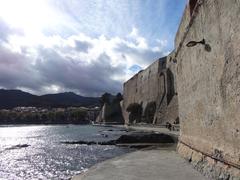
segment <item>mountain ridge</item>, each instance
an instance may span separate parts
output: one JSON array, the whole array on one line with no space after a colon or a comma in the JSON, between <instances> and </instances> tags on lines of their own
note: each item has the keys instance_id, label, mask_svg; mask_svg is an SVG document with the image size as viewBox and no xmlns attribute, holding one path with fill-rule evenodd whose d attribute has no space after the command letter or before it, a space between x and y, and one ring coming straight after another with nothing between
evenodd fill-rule
<instances>
[{"instance_id":1,"label":"mountain ridge","mask_svg":"<svg viewBox=\"0 0 240 180\"><path fill-rule=\"evenodd\" d=\"M52 94L38 95L34 95L30 93L21 90L15 89L0 89L0 109L9 109L20 106L24 106L29 107L29 106L40 107L48 108L59 107L80 106L86 106L86 107L99 105L99 97L87 97L75 94L76 93L70 92L65 92Z\"/></svg>"}]
</instances>

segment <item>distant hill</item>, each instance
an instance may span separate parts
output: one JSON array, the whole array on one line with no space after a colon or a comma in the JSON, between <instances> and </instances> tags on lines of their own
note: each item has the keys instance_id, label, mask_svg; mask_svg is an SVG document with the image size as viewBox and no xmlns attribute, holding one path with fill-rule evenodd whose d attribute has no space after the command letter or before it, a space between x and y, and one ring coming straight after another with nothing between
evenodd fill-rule
<instances>
[{"instance_id":1,"label":"distant hill","mask_svg":"<svg viewBox=\"0 0 240 180\"><path fill-rule=\"evenodd\" d=\"M0 109L8 109L20 106L24 106L47 107L58 107L79 106L94 106L99 105L99 98L93 97L86 97L78 95L72 92L68 92L55 94L50 94L39 96L35 95L19 90L10 90L0 89Z\"/></svg>"}]
</instances>

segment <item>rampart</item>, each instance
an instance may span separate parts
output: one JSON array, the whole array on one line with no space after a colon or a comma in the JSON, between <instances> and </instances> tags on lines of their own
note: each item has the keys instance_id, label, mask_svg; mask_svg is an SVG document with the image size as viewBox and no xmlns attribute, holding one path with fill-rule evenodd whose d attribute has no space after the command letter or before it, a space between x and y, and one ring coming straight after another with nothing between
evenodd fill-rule
<instances>
[{"instance_id":1,"label":"rampart","mask_svg":"<svg viewBox=\"0 0 240 180\"><path fill-rule=\"evenodd\" d=\"M177 99L176 92L175 70L175 66L172 60L171 55L157 60L147 68L141 71L131 78L131 79L124 83L123 106L123 111L125 123L140 123L161 124L165 124L167 121L172 123L178 119ZM128 111L128 107L133 104L137 104L141 109L137 112L131 121L131 112Z\"/></svg>"},{"instance_id":2,"label":"rampart","mask_svg":"<svg viewBox=\"0 0 240 180\"><path fill-rule=\"evenodd\" d=\"M233 179L240 176L239 170L240 166L240 110L239 112L240 103L240 26L239 20L240 14L240 1L236 0L190 0L188 5L185 10L175 41L175 61L177 61L177 73L180 127L180 139L178 147L178 152L193 163L195 167L209 177L216 179ZM192 41L202 41L202 43L195 43Z\"/></svg>"},{"instance_id":3,"label":"rampart","mask_svg":"<svg viewBox=\"0 0 240 180\"><path fill-rule=\"evenodd\" d=\"M210 178L217 179L240 179L240 75L240 0L190 0L185 9L175 40L175 49L170 55L155 62L146 69L138 73L124 84L123 105L123 111L125 123L137 123L141 122L157 124L164 124L168 122L172 123L177 121L179 115L180 125L180 136L178 146L178 152L185 158L194 165L195 168ZM152 104L155 109L147 108L149 104ZM146 109L151 111L146 113Z\"/></svg>"}]
</instances>

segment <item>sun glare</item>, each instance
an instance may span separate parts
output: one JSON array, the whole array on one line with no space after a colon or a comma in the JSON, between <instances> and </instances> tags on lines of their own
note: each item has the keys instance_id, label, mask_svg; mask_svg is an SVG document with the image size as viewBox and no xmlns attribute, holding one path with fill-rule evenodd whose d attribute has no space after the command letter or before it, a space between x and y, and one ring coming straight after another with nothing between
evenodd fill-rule
<instances>
[{"instance_id":1,"label":"sun glare","mask_svg":"<svg viewBox=\"0 0 240 180\"><path fill-rule=\"evenodd\" d=\"M14 27L21 28L25 30L25 31L29 31L40 30L47 26L50 22L51 12L49 7L46 1L44 0L0 0L0 17L10 25Z\"/></svg>"}]
</instances>

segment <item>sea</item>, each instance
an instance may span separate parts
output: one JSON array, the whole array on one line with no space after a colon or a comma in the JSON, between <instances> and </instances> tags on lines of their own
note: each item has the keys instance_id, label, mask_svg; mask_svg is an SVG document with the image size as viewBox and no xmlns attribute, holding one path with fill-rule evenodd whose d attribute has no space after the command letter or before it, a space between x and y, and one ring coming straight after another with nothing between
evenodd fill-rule
<instances>
[{"instance_id":1,"label":"sea","mask_svg":"<svg viewBox=\"0 0 240 180\"><path fill-rule=\"evenodd\" d=\"M69 179L73 176L87 171L90 167L98 163L107 159L122 155L131 151L131 149L109 145L91 145L69 144L65 144L61 142L72 141L106 141L116 139L126 133L124 129L120 128L107 127L87 125L29 125L25 126L0 126L0 180L13 180L56 179L56 180L63 179Z\"/></svg>"}]
</instances>

